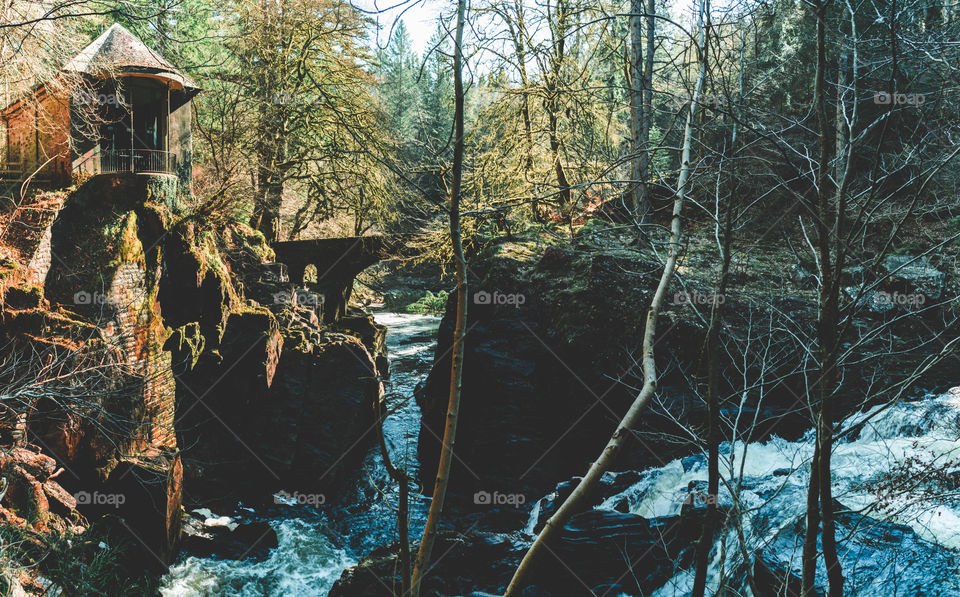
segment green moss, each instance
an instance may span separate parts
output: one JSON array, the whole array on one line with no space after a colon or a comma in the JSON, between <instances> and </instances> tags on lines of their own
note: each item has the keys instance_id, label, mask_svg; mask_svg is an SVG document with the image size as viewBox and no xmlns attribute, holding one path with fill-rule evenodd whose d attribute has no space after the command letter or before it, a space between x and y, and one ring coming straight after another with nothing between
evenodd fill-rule
<instances>
[{"instance_id":1,"label":"green moss","mask_svg":"<svg viewBox=\"0 0 960 597\"><path fill-rule=\"evenodd\" d=\"M196 365L205 348L205 337L200 333L199 325L195 322L191 322L172 331L163 348L174 353L181 361L186 364L188 370L192 370Z\"/></svg>"},{"instance_id":2,"label":"green moss","mask_svg":"<svg viewBox=\"0 0 960 597\"><path fill-rule=\"evenodd\" d=\"M252 254L262 262L266 262L275 260L275 254L273 250L267 242L262 232L258 231L243 223L236 223L234 225L242 239L243 244L243 248Z\"/></svg>"},{"instance_id":3,"label":"green moss","mask_svg":"<svg viewBox=\"0 0 960 597\"><path fill-rule=\"evenodd\" d=\"M132 211L127 213L121 222L112 243L115 248L114 258L109 265L112 269L118 267L122 264L138 263L145 266L143 247L138 235L137 213ZM105 232L105 236L110 235L112 231L109 227Z\"/></svg>"},{"instance_id":4,"label":"green moss","mask_svg":"<svg viewBox=\"0 0 960 597\"><path fill-rule=\"evenodd\" d=\"M405 311L411 313L423 314L440 315L444 313L449 294L445 290L441 290L436 295L427 290L423 297L405 307Z\"/></svg>"}]
</instances>

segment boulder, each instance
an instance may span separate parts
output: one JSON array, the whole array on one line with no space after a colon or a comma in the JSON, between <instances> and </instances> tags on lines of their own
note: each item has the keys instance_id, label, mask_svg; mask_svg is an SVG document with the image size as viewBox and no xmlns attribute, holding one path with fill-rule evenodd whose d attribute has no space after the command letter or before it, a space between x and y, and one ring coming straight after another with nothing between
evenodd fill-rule
<instances>
[{"instance_id":1,"label":"boulder","mask_svg":"<svg viewBox=\"0 0 960 597\"><path fill-rule=\"evenodd\" d=\"M116 519L115 529L128 540L131 547L126 555L128 569L164 572L177 553L181 533L183 470L179 453L167 450L155 450L132 459L121 461L114 469L101 489L87 490L75 494L82 512L92 520L105 516Z\"/></svg>"},{"instance_id":2,"label":"boulder","mask_svg":"<svg viewBox=\"0 0 960 597\"><path fill-rule=\"evenodd\" d=\"M884 261L884 268L889 279L888 284L890 290L898 290L906 294L914 293L922 295L928 300L939 300L943 292L946 279L946 275L932 266L926 257L907 255L891 255Z\"/></svg>"},{"instance_id":3,"label":"boulder","mask_svg":"<svg viewBox=\"0 0 960 597\"><path fill-rule=\"evenodd\" d=\"M551 248L533 265L502 256L471 267L470 292L459 425L449 498L452 504L474 509L473 496L481 491L524 495L528 505L563 479L585 472L634 398L640 374L634 355L641 343L644 311L659 274L654 265L638 259L608 254L581 255ZM434 366L417 397L423 413L419 447L423 485L427 494L433 485L447 403L456 293L451 293L439 331ZM696 360L697 342L679 342L677 337L694 338L700 333L682 319L663 328L671 333L657 346L664 358ZM633 469L662 464L679 455L666 446L653 450L630 438L616 467ZM695 410L687 393L663 391L664 402L682 400L688 413ZM644 425L668 430L673 423L651 412Z\"/></svg>"},{"instance_id":4,"label":"boulder","mask_svg":"<svg viewBox=\"0 0 960 597\"><path fill-rule=\"evenodd\" d=\"M184 526L183 550L191 555L202 557L216 557L240 560L261 560L268 556L269 550L278 547L278 537L272 526L265 522L253 522L230 524L211 524L207 520L190 519Z\"/></svg>"},{"instance_id":5,"label":"boulder","mask_svg":"<svg viewBox=\"0 0 960 597\"><path fill-rule=\"evenodd\" d=\"M937 579L936 595L960 595L960 581L956 573L960 560L955 552L921 538L908 526L864 516L835 503L836 536L843 539L838 553L845 578L845 592L854 595L881 595L892 594L890 587L896 587L896 594L911 595L927 594L931 586L931 579ZM785 525L754 559L754 577L758 596L799 595L800 560L796 546L803 544L804 520L800 517L792 523ZM819 557L816 580L818 594L824 595L827 584L826 567Z\"/></svg>"}]
</instances>

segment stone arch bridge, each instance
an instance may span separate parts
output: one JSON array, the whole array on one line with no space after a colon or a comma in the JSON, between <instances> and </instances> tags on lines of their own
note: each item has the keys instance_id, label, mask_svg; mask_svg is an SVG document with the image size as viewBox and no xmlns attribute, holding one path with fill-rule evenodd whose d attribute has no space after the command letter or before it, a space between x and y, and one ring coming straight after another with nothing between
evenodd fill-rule
<instances>
[{"instance_id":1,"label":"stone arch bridge","mask_svg":"<svg viewBox=\"0 0 960 597\"><path fill-rule=\"evenodd\" d=\"M273 244L277 262L285 264L292 283L302 286L307 266L314 265L317 272L317 291L324 296L324 321L331 322L343 316L352 290L354 279L361 271L392 255L402 253L405 244L399 235L372 235L371 236L328 238L277 242Z\"/></svg>"}]
</instances>

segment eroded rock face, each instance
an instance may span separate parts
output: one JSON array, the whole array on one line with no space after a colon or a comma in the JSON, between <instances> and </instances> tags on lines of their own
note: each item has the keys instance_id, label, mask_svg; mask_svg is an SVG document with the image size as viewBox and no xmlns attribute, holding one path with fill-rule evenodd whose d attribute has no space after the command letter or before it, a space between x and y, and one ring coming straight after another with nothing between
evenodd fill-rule
<instances>
[{"instance_id":1,"label":"eroded rock face","mask_svg":"<svg viewBox=\"0 0 960 597\"><path fill-rule=\"evenodd\" d=\"M227 492L262 498L279 489L317 492L330 491L373 439L373 405L382 390L375 362L363 344L354 337L300 325L282 328L270 311L262 308L229 317L219 354L202 357L195 369L179 379L178 410L182 415L181 443L193 447L186 453L187 485L195 488L199 497L223 497Z\"/></svg>"},{"instance_id":2,"label":"eroded rock face","mask_svg":"<svg viewBox=\"0 0 960 597\"><path fill-rule=\"evenodd\" d=\"M150 177L121 175L92 178L69 197L50 230L51 265L42 286L24 286L0 299L0 333L30 354L97 354L96 364L70 357L91 369L109 372L87 384L80 411L59 396L30 403L31 419L23 422L0 412L0 450L29 439L43 445L52 457L21 449L0 455L0 466L11 485L0 514L10 524L54 526L77 509L91 520L115 520L115 530L139 551L130 561L133 568L155 571L176 554L183 495L195 501L241 496L267 500L273 490L330 491L372 439L373 403L381 392L377 361L385 361L384 329L364 313L351 313L340 328L324 327L322 305L306 290L292 286L261 235L243 225L178 217L175 190ZM68 473L54 475L59 462Z\"/></svg>"},{"instance_id":3,"label":"eroded rock face","mask_svg":"<svg viewBox=\"0 0 960 597\"><path fill-rule=\"evenodd\" d=\"M33 450L22 446L15 446L0 450L0 471L3 477L6 490L0 503L2 519L19 526L30 526L38 530L56 529L62 532L69 528L66 521L77 506L76 499L59 484L55 477L58 467L56 461L48 455L41 453L35 446Z\"/></svg>"},{"instance_id":4,"label":"eroded rock face","mask_svg":"<svg viewBox=\"0 0 960 597\"><path fill-rule=\"evenodd\" d=\"M640 373L637 361L645 309L656 280L653 265L605 255L583 258L562 250L549 250L534 267L509 258L497 258L479 270L479 278L470 280L463 391L451 485L453 504L480 511L490 509L482 504L475 504L474 495L481 491L523 495L528 504L550 490L558 480L583 473L604 445L615 424L634 397ZM418 397L424 412L420 442L423 482L428 493L434 479L448 395L455 294L451 295L440 329L434 367ZM641 444L627 446L623 468L639 468L668 461L674 456L664 451L652 452ZM665 337L657 348L672 358L685 353L673 337ZM698 332L690 322L679 321L672 326L691 337ZM674 393L667 400L686 401L684 394ZM697 345L687 346L686 353L696 352Z\"/></svg>"}]
</instances>

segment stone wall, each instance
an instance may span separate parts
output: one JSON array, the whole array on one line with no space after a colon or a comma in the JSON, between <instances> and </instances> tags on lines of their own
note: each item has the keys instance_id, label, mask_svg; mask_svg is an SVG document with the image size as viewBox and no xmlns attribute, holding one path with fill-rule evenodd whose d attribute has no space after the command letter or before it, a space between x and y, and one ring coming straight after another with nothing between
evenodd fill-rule
<instances>
[{"instance_id":1,"label":"stone wall","mask_svg":"<svg viewBox=\"0 0 960 597\"><path fill-rule=\"evenodd\" d=\"M52 256L51 252L52 224L46 228L36 252L31 259L27 268L27 283L36 286L42 286L51 265Z\"/></svg>"}]
</instances>

